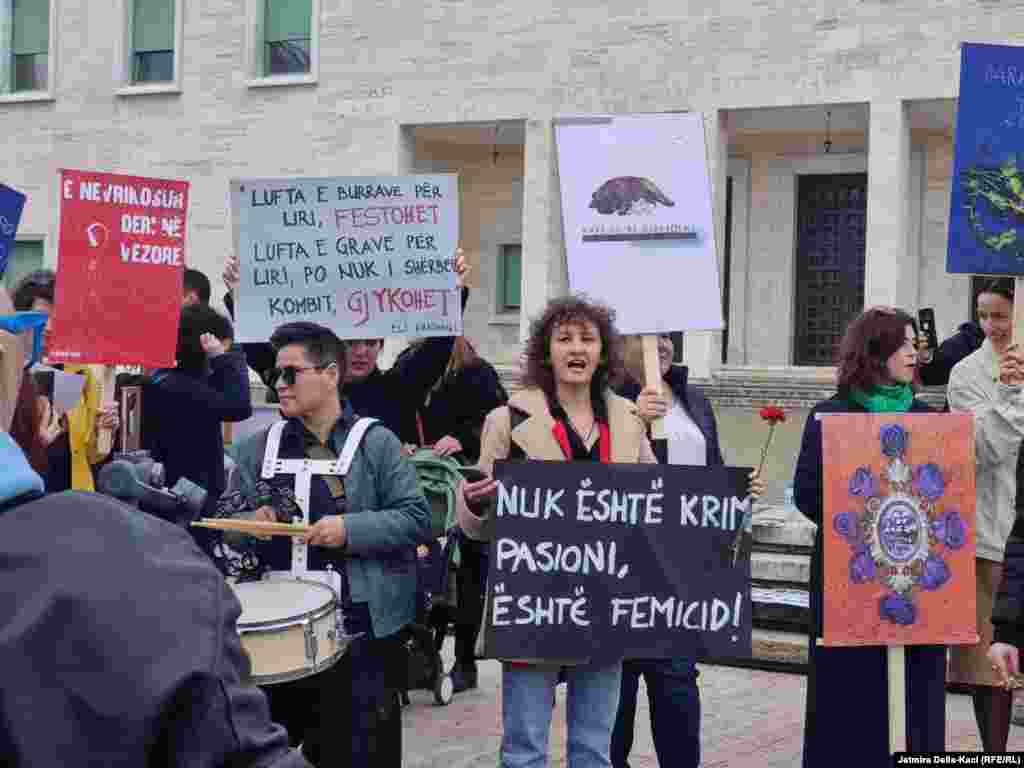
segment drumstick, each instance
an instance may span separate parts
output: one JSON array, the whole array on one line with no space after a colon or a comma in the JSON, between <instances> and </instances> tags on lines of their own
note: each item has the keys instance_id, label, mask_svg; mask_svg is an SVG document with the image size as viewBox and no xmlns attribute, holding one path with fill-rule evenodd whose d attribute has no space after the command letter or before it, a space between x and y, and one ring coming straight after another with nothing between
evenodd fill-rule
<instances>
[{"instance_id":1,"label":"drumstick","mask_svg":"<svg viewBox=\"0 0 1024 768\"><path fill-rule=\"evenodd\" d=\"M282 536L298 536L307 534L312 527L305 525L237 519L219 519L203 518L190 524L195 527L232 531L256 535L271 536L277 535Z\"/></svg>"}]
</instances>

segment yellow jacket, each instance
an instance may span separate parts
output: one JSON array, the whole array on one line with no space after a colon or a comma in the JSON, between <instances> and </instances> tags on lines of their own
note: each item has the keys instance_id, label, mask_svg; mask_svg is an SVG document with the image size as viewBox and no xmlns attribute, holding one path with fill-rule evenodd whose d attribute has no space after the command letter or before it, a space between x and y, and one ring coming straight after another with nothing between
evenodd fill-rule
<instances>
[{"instance_id":1,"label":"yellow jacket","mask_svg":"<svg viewBox=\"0 0 1024 768\"><path fill-rule=\"evenodd\" d=\"M77 366L67 365L63 368L67 373L85 375L85 382L81 400L67 414L71 460L71 481L73 490L90 491L95 490L92 466L106 458L107 453L100 453L97 446L98 438L96 423L102 399L101 384L101 368L94 366ZM112 397L113 393L109 393L108 397Z\"/></svg>"}]
</instances>

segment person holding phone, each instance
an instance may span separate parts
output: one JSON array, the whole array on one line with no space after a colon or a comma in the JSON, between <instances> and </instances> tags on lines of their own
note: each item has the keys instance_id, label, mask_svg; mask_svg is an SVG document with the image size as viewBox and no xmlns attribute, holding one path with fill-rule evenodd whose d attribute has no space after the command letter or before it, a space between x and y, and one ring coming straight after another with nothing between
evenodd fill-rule
<instances>
[{"instance_id":1,"label":"person holding phone","mask_svg":"<svg viewBox=\"0 0 1024 768\"><path fill-rule=\"evenodd\" d=\"M918 316L920 330L918 336L918 368L920 381L926 386L947 386L953 366L981 347L985 336L980 326L975 321L963 323L954 335L938 344L935 322L934 309L926 308L919 311Z\"/></svg>"}]
</instances>

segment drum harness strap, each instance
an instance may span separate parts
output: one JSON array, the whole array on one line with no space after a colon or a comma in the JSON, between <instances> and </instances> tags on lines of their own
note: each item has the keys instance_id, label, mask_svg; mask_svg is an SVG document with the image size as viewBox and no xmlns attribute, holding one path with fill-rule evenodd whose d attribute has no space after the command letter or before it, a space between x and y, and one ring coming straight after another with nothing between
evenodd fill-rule
<instances>
[{"instance_id":1,"label":"drum harness strap","mask_svg":"<svg viewBox=\"0 0 1024 768\"><path fill-rule=\"evenodd\" d=\"M261 477L267 481L277 475L295 475L295 498L302 515L293 519L293 523L309 524L311 485L313 475L323 475L334 499L345 493L343 479L347 474L356 452L367 430L376 423L377 419L364 417L357 420L350 429L340 454L337 458L325 447L308 451L305 459L283 459L278 457L282 433L288 422L283 420L275 423L269 429L265 449ZM338 631L341 632L341 577L329 564L327 573L310 572L308 568L308 544L293 538L290 576L294 578L305 578L324 583L332 589L338 598ZM308 455L315 452L319 457Z\"/></svg>"}]
</instances>

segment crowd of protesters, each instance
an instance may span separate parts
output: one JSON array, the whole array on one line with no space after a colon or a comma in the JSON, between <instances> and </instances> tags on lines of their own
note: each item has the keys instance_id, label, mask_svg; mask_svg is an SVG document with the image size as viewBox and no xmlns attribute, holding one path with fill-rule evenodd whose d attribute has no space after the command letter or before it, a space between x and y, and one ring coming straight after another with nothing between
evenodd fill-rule
<instances>
[{"instance_id":1,"label":"crowd of protesters","mask_svg":"<svg viewBox=\"0 0 1024 768\"><path fill-rule=\"evenodd\" d=\"M183 529L94 494L97 474L109 457L99 437L119 429L117 409L104 403L90 367L46 365L57 276L51 271L34 271L17 283L11 307L0 307L0 428L0 562L25 562L6 574L0 600L0 668L13 671L0 687L0 762L12 765L74 764L83 753L105 765L400 766L403 629L417 620L417 552L433 542L431 511L409 456L425 449L478 470L458 485L452 534L460 543L453 610L440 605L432 619L441 637L454 624L456 693L476 688L494 498L493 463L505 459L723 466L727 461L712 407L673 358L671 337L659 337L660 387L645 383L640 337L620 337L612 309L580 297L555 298L533 322L522 360L522 386L509 397L497 372L464 336L413 341L386 371L378 363L384 339L340 340L330 329L308 322L285 323L263 344L235 344L231 318L210 307L211 281L191 268L185 272L175 367L146 371L136 378L143 389L142 448L163 465L167 486L185 478L206 492L205 516L228 489L223 425L252 417L250 372L268 386L285 424L279 435L279 458L336 458L363 416L373 419L342 483L332 476L314 476L309 500L309 567L337 573L346 634L353 639L341 661L311 678L255 688L245 682L247 664L234 627L239 610L219 571ZM1018 455L1024 430L1024 354L1012 343L1013 283L989 282L976 300L978 319L932 350L911 315L897 308L870 308L851 322L840 347L836 393L809 416L796 464L794 489L797 508L820 526L811 569L811 636L803 765L829 765L840 742L852 764L883 765L890 754L885 649L821 647L823 473L820 413L928 413L915 394L919 384L948 385L948 408L974 415L977 446L977 598L980 644L948 650L942 646L913 647L906 653L907 741L911 751L944 751L946 678L969 684L985 749L1005 750L1012 701L1008 683L1019 671L1018 648L1024 639L1024 537L1017 516ZM628 767L640 677L645 680L659 765L699 766L701 706L696 658L630 659L609 647L571 659L502 659L502 767L546 766L554 689L568 684L568 764L574 768ZM256 488L270 439L264 428L227 447L253 521L287 520ZM288 572L294 552L288 539L247 540L269 568ZM82 395L64 414L54 406L54 375L60 372L82 376ZM238 262L231 257L224 272L229 313L237 287ZM456 255L463 310L470 298L462 256ZM92 649L90 658L64 658L68 642ZM754 472L747 489L754 500L764 494L764 481ZM652 440L651 424L663 420L666 435ZM850 710L857 710L856 738L850 738ZM36 336L41 359L25 351ZM158 606L144 604L151 593L163 596ZM101 561L115 556L119 575ZM158 609L157 627L145 622Z\"/></svg>"}]
</instances>

